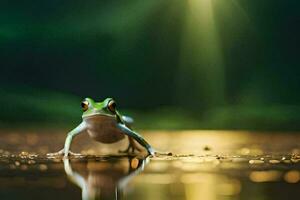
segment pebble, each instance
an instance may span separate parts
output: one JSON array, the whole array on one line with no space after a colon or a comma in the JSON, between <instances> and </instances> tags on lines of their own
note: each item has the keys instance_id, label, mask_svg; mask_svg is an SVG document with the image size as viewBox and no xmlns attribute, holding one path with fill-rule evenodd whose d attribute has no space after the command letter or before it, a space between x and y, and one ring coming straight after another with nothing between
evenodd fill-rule
<instances>
[{"instance_id":1,"label":"pebble","mask_svg":"<svg viewBox=\"0 0 300 200\"><path fill-rule=\"evenodd\" d=\"M27 158L29 154L28 152L22 151L19 155L19 157L23 158Z\"/></svg>"},{"instance_id":2,"label":"pebble","mask_svg":"<svg viewBox=\"0 0 300 200\"><path fill-rule=\"evenodd\" d=\"M249 164L262 164L265 162L262 160L249 160Z\"/></svg>"},{"instance_id":3,"label":"pebble","mask_svg":"<svg viewBox=\"0 0 300 200\"><path fill-rule=\"evenodd\" d=\"M269 160L269 163L273 164L277 164L281 162L278 160Z\"/></svg>"},{"instance_id":4,"label":"pebble","mask_svg":"<svg viewBox=\"0 0 300 200\"><path fill-rule=\"evenodd\" d=\"M48 168L46 164L40 164L39 166L39 170L42 171L46 171Z\"/></svg>"},{"instance_id":5,"label":"pebble","mask_svg":"<svg viewBox=\"0 0 300 200\"><path fill-rule=\"evenodd\" d=\"M299 159L295 159L293 158L292 157L291 162L295 163L299 162Z\"/></svg>"},{"instance_id":6,"label":"pebble","mask_svg":"<svg viewBox=\"0 0 300 200\"><path fill-rule=\"evenodd\" d=\"M23 165L20 166L20 168L22 171L26 171L28 168L28 166L23 164Z\"/></svg>"},{"instance_id":7,"label":"pebble","mask_svg":"<svg viewBox=\"0 0 300 200\"><path fill-rule=\"evenodd\" d=\"M30 164L31 165L36 163L36 161L34 160L28 160L28 164Z\"/></svg>"},{"instance_id":8,"label":"pebble","mask_svg":"<svg viewBox=\"0 0 300 200\"><path fill-rule=\"evenodd\" d=\"M205 151L210 151L211 149L212 148L206 145L203 149Z\"/></svg>"},{"instance_id":9,"label":"pebble","mask_svg":"<svg viewBox=\"0 0 300 200\"><path fill-rule=\"evenodd\" d=\"M137 168L139 164L139 160L137 158L133 158L131 161L131 168L136 169Z\"/></svg>"}]
</instances>

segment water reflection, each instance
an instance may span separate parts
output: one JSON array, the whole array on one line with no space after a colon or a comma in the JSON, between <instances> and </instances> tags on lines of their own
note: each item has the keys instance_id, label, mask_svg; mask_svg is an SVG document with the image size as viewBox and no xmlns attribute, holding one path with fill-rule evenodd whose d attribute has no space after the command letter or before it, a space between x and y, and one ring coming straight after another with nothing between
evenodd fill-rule
<instances>
[{"instance_id":1,"label":"water reflection","mask_svg":"<svg viewBox=\"0 0 300 200\"><path fill-rule=\"evenodd\" d=\"M142 171L149 160L149 158L125 157L121 159L117 159L112 162L102 161L95 161L84 163L76 162L78 163L73 163L68 159L63 159L64 167L65 171L70 181L79 186L82 190L82 200L107 199L122 199L124 189L130 180Z\"/></svg>"}]
</instances>

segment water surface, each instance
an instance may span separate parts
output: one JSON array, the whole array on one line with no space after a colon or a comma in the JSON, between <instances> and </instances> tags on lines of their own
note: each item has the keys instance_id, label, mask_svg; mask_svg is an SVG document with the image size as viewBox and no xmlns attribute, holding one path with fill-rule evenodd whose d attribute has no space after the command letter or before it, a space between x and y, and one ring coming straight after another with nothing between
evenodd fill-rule
<instances>
[{"instance_id":1,"label":"water surface","mask_svg":"<svg viewBox=\"0 0 300 200\"><path fill-rule=\"evenodd\" d=\"M72 146L72 150L81 154L64 161L61 157L48 157L47 153L60 150L63 145L65 137L65 131L44 130L36 132L14 131L1 130L0 151L0 199L7 199L150 199L185 199L189 200L200 199L212 200L221 199L298 199L300 194L300 147L299 142L300 136L294 133L262 133L234 131L140 131L152 145L163 152L171 151L173 155L163 155L156 157L146 157L142 154L138 155L130 155L118 154L118 149L126 146L126 141L113 145L104 145L91 141L85 134L76 138Z\"/></svg>"}]
</instances>

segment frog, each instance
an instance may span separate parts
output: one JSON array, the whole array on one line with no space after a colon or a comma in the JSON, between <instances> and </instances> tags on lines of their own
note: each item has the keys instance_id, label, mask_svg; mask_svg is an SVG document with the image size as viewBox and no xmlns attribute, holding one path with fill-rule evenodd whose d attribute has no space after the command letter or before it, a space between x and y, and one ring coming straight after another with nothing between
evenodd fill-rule
<instances>
[{"instance_id":1,"label":"frog","mask_svg":"<svg viewBox=\"0 0 300 200\"><path fill-rule=\"evenodd\" d=\"M98 102L95 101L91 98L87 97L81 102L82 114L82 120L80 124L68 133L64 144L64 148L60 151L56 153L51 153L47 155L62 155L66 158L70 155L78 155L70 151L71 144L74 137L81 133L86 132L88 133L89 137L98 142L106 144L110 144L115 143L122 140L127 136L129 143L128 147L124 150L119 150L120 153L132 153L136 150L143 151L143 148L147 150L147 154L154 156L156 152L152 146L144 139L142 135L132 130L131 126L134 120L130 117L123 115L118 111L116 101L112 98L107 98L102 101ZM136 142L140 144L140 146L136 144Z\"/></svg>"}]
</instances>

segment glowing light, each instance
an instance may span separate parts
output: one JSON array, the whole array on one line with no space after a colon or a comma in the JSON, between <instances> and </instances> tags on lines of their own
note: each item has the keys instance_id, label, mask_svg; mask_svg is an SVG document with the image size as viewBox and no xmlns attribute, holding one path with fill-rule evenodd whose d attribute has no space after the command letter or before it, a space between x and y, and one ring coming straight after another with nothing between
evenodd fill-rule
<instances>
[{"instance_id":1,"label":"glowing light","mask_svg":"<svg viewBox=\"0 0 300 200\"><path fill-rule=\"evenodd\" d=\"M299 171L293 170L289 171L284 175L284 180L289 183L296 183L300 181L300 175Z\"/></svg>"},{"instance_id":2,"label":"glowing light","mask_svg":"<svg viewBox=\"0 0 300 200\"><path fill-rule=\"evenodd\" d=\"M201 90L207 95L208 101L206 102L213 104L223 102L224 98L223 90L224 92L223 52L222 54L221 45L214 17L212 0L189 0L186 15L181 46L180 68L181 72L180 74L184 76L189 75L189 79L195 79L196 84L194 90ZM186 77L179 77L179 84L191 84L187 82ZM214 93L206 92L207 91L218 91ZM194 95L199 95L197 91ZM198 100L200 97L195 96ZM212 101L218 101L216 102L210 102Z\"/></svg>"},{"instance_id":3,"label":"glowing light","mask_svg":"<svg viewBox=\"0 0 300 200\"><path fill-rule=\"evenodd\" d=\"M256 182L269 182L278 181L281 177L282 173L278 171L274 170L269 170L271 171L255 171L251 172L249 177L251 181Z\"/></svg>"}]
</instances>

